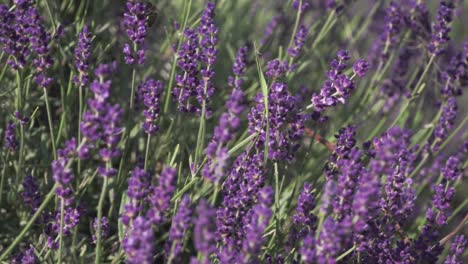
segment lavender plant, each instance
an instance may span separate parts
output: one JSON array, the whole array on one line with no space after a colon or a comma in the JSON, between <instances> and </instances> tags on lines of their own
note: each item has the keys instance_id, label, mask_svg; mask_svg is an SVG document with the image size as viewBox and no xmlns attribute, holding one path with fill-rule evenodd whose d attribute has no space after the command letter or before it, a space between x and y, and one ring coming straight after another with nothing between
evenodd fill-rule
<instances>
[{"instance_id":1,"label":"lavender plant","mask_svg":"<svg viewBox=\"0 0 468 264\"><path fill-rule=\"evenodd\" d=\"M466 176L468 171L468 99L465 92L468 85L468 2L459 0L361 0L293 1L159 0L82 0L1 0L0 5L0 114L0 263L189 263L193 264L294 263L468 263L467 239L468 203Z\"/></svg>"}]
</instances>

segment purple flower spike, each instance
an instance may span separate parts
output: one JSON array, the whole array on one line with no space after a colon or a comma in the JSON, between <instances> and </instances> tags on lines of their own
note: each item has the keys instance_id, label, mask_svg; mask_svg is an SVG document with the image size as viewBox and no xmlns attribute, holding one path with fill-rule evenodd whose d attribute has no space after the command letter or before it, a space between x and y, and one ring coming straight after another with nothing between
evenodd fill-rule
<instances>
[{"instance_id":1,"label":"purple flower spike","mask_svg":"<svg viewBox=\"0 0 468 264\"><path fill-rule=\"evenodd\" d=\"M431 40L427 48L433 57L439 54L443 51L445 45L450 39L449 34L451 30L451 24L455 7L453 3L445 1L441 1L437 14L435 23L433 23Z\"/></svg>"},{"instance_id":2,"label":"purple flower spike","mask_svg":"<svg viewBox=\"0 0 468 264\"><path fill-rule=\"evenodd\" d=\"M362 59L358 59L353 66L353 70L355 74L362 78L363 77L364 77L367 72L368 70L369 72L370 67L369 63L366 60Z\"/></svg>"},{"instance_id":3,"label":"purple flower spike","mask_svg":"<svg viewBox=\"0 0 468 264\"><path fill-rule=\"evenodd\" d=\"M206 165L202 168L202 175L208 179L215 182L219 181L222 176L224 176L229 156L227 147L226 146L228 142L232 140L241 124L240 116L245 108L245 101L244 94L240 86L242 82L241 76L245 70L247 46L239 49L239 50L233 66L233 70L235 77L230 76L230 82L234 88L226 104L227 112L223 113L220 117L218 126L214 130L214 134L212 139L205 150L208 158Z\"/></svg>"},{"instance_id":4,"label":"purple flower spike","mask_svg":"<svg viewBox=\"0 0 468 264\"><path fill-rule=\"evenodd\" d=\"M346 62L351 58L346 50L342 50L337 53L338 59L334 59L330 64L330 68L327 73L327 79L321 89L320 94L313 94L311 101L318 116L319 115L326 110L326 109L339 103L344 104L356 86L353 80L343 73L347 66ZM354 67L356 74L364 76L365 73L368 69L368 64L363 60L358 60Z\"/></svg>"},{"instance_id":5,"label":"purple flower spike","mask_svg":"<svg viewBox=\"0 0 468 264\"><path fill-rule=\"evenodd\" d=\"M109 236L110 228L109 223L107 217L106 218L105 216L101 218L101 239L104 239L108 237ZM98 225L98 218L95 218L93 224L94 232L97 233ZM96 243L97 239L96 235L93 235L93 243Z\"/></svg>"},{"instance_id":6,"label":"purple flower spike","mask_svg":"<svg viewBox=\"0 0 468 264\"><path fill-rule=\"evenodd\" d=\"M450 253L446 258L444 262L444 264L462 264L464 263L463 258L463 252L464 252L468 242L465 238L464 235L457 235L454 239L450 248Z\"/></svg>"},{"instance_id":7,"label":"purple flower spike","mask_svg":"<svg viewBox=\"0 0 468 264\"><path fill-rule=\"evenodd\" d=\"M239 257L241 263L254 263L259 261L258 257L261 253L261 247L264 241L263 234L268 224L272 214L270 207L272 203L273 191L271 187L265 187L259 191L259 203L254 206L247 214L244 218L243 221L245 237L242 243L242 253ZM261 197L265 197L262 200Z\"/></svg>"},{"instance_id":8,"label":"purple flower spike","mask_svg":"<svg viewBox=\"0 0 468 264\"><path fill-rule=\"evenodd\" d=\"M24 252L19 253L12 261L11 264L39 264L39 261L36 256L34 250L34 248L31 244L29 248L29 249Z\"/></svg>"},{"instance_id":9,"label":"purple flower spike","mask_svg":"<svg viewBox=\"0 0 468 264\"><path fill-rule=\"evenodd\" d=\"M126 4L126 11L124 14L123 22L128 36L133 43L137 50L133 51L129 44L125 44L123 50L126 64L133 65L136 61L138 65L139 64L143 64L145 59L144 41L147 35L148 27L148 21L149 5L141 1L128 1Z\"/></svg>"},{"instance_id":10,"label":"purple flower spike","mask_svg":"<svg viewBox=\"0 0 468 264\"><path fill-rule=\"evenodd\" d=\"M79 35L78 43L75 49L75 66L78 71L78 76L74 76L73 79L74 83L83 87L87 85L88 81L89 59L91 55L91 47L92 35L87 25L85 25Z\"/></svg>"},{"instance_id":11,"label":"purple flower spike","mask_svg":"<svg viewBox=\"0 0 468 264\"><path fill-rule=\"evenodd\" d=\"M127 197L129 198L129 202L124 206L124 213L121 217L121 221L126 225L129 225L131 220L132 220L140 213L142 209L141 202L146 199L149 194L151 181L151 177L149 173L137 166L132 172L130 177L128 181Z\"/></svg>"},{"instance_id":12,"label":"purple flower spike","mask_svg":"<svg viewBox=\"0 0 468 264\"><path fill-rule=\"evenodd\" d=\"M194 220L194 233L193 231L195 249L202 255L203 260L200 264L207 264L211 263L210 258L211 254L215 253L216 249L216 210L208 205L205 200L202 200L197 208L197 213L198 217Z\"/></svg>"},{"instance_id":13,"label":"purple flower spike","mask_svg":"<svg viewBox=\"0 0 468 264\"><path fill-rule=\"evenodd\" d=\"M155 253L154 248L156 240L150 222L143 217L139 215L133 222L132 228L128 235L124 238L122 242L122 246L127 256L127 262L131 264L149 264L153 263L153 257Z\"/></svg>"},{"instance_id":14,"label":"purple flower spike","mask_svg":"<svg viewBox=\"0 0 468 264\"><path fill-rule=\"evenodd\" d=\"M5 131L4 139L5 141L5 148L12 152L16 152L16 151L18 148L18 144L19 144L16 137L15 127L16 127L14 123L11 122L7 124Z\"/></svg>"},{"instance_id":15,"label":"purple flower spike","mask_svg":"<svg viewBox=\"0 0 468 264\"><path fill-rule=\"evenodd\" d=\"M23 198L23 202L31 208L32 212L35 212L40 205L41 201L39 187L35 178L30 175L29 175L25 177L25 178L22 185L24 190L21 194L22 198Z\"/></svg>"},{"instance_id":16,"label":"purple flower spike","mask_svg":"<svg viewBox=\"0 0 468 264\"><path fill-rule=\"evenodd\" d=\"M192 216L191 201L190 199L186 194L182 199L179 205L177 212L173 217L171 227L169 231L169 238L166 244L165 255L166 253L166 259L173 261L178 264L181 257L183 243L186 236L187 231L191 225L191 214Z\"/></svg>"},{"instance_id":17,"label":"purple flower spike","mask_svg":"<svg viewBox=\"0 0 468 264\"><path fill-rule=\"evenodd\" d=\"M143 102L146 108L143 112L145 117L145 122L144 120L143 128L147 134L154 135L158 131L158 127L155 123L159 115L160 109L159 102L163 89L163 84L159 81L155 81L152 79L148 79L139 87L139 92L141 92L143 97Z\"/></svg>"},{"instance_id":18,"label":"purple flower spike","mask_svg":"<svg viewBox=\"0 0 468 264\"><path fill-rule=\"evenodd\" d=\"M297 57L300 53L301 50L305 43L307 36L308 32L308 28L306 26L302 25L301 25L296 33L296 34L294 37L294 45L288 49L288 54L292 57Z\"/></svg>"},{"instance_id":19,"label":"purple flower spike","mask_svg":"<svg viewBox=\"0 0 468 264\"><path fill-rule=\"evenodd\" d=\"M150 209L148 210L147 215L148 218L152 224L157 225L163 224L167 220L166 215L170 205L170 201L176 187L177 175L177 170L170 167L166 167L162 172L160 176L158 186L152 188L149 199L151 203Z\"/></svg>"}]
</instances>

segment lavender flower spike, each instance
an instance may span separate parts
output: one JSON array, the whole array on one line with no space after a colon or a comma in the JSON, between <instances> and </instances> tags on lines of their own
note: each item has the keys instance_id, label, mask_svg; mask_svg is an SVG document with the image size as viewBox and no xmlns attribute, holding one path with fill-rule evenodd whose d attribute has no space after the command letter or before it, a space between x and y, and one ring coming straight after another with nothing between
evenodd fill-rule
<instances>
[{"instance_id":1,"label":"lavender flower spike","mask_svg":"<svg viewBox=\"0 0 468 264\"><path fill-rule=\"evenodd\" d=\"M87 85L88 81L89 58L91 55L91 47L92 35L87 25L85 25L80 33L77 46L75 49L75 66L78 71L78 76L74 76L73 79L74 83L83 87Z\"/></svg>"},{"instance_id":2,"label":"lavender flower spike","mask_svg":"<svg viewBox=\"0 0 468 264\"><path fill-rule=\"evenodd\" d=\"M163 84L159 81L155 81L152 79L147 79L141 86L141 91L143 95L143 101L146 108L143 113L144 113L145 119L143 126L143 128L147 134L153 135L158 131L158 127L155 123L159 115L160 109L159 102L163 88Z\"/></svg>"},{"instance_id":3,"label":"lavender flower spike","mask_svg":"<svg viewBox=\"0 0 468 264\"><path fill-rule=\"evenodd\" d=\"M15 133L15 124L11 122L7 124L5 131L4 139L5 141L5 148L12 152L15 152L18 148L18 142Z\"/></svg>"},{"instance_id":4,"label":"lavender flower spike","mask_svg":"<svg viewBox=\"0 0 468 264\"><path fill-rule=\"evenodd\" d=\"M444 262L444 264L462 264L464 263L463 258L463 253L465 249L468 242L465 238L464 235L457 235L454 239L450 248L450 253L447 257Z\"/></svg>"},{"instance_id":5,"label":"lavender flower spike","mask_svg":"<svg viewBox=\"0 0 468 264\"><path fill-rule=\"evenodd\" d=\"M186 236L187 231L191 224L191 216L192 212L190 199L186 194L182 199L179 205L177 212L173 218L172 221L171 227L169 231L169 238L167 242L165 251L167 260L171 260L177 263L181 256L182 251L183 247L183 243Z\"/></svg>"},{"instance_id":6,"label":"lavender flower spike","mask_svg":"<svg viewBox=\"0 0 468 264\"><path fill-rule=\"evenodd\" d=\"M145 60L145 56L144 41L147 35L148 25L148 15L149 9L148 4L142 1L137 1L129 0L126 4L126 11L124 14L123 22L128 36L132 42L135 49L134 51L129 44L125 44L123 50L125 58L125 62L130 65L136 64L143 64Z\"/></svg>"},{"instance_id":7,"label":"lavender flower spike","mask_svg":"<svg viewBox=\"0 0 468 264\"><path fill-rule=\"evenodd\" d=\"M133 222L132 228L129 234L124 238L122 242L122 246L127 256L127 262L131 264L149 264L153 263L154 248L156 239L152 230L150 222L143 217L139 215Z\"/></svg>"},{"instance_id":8,"label":"lavender flower spike","mask_svg":"<svg viewBox=\"0 0 468 264\"><path fill-rule=\"evenodd\" d=\"M427 47L430 53L434 56L440 54L443 50L445 45L450 39L449 34L451 30L451 24L455 7L452 1L441 1L437 14L435 23L433 24L431 41Z\"/></svg>"}]
</instances>

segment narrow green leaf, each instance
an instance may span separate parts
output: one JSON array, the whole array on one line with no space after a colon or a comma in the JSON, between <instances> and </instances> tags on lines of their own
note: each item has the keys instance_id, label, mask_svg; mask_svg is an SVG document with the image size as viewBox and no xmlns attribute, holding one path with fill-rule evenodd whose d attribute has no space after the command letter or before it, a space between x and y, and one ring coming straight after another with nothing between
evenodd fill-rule
<instances>
[{"instance_id":1,"label":"narrow green leaf","mask_svg":"<svg viewBox=\"0 0 468 264\"><path fill-rule=\"evenodd\" d=\"M266 122L266 142L267 142L264 147L264 160L266 166L268 156L269 148L268 150L269 134L269 124L268 120L269 115L268 102L268 91L269 89L260 64L256 44L254 43L256 53L255 54L256 61L258 74L259 76L260 84L264 102L265 108L264 122Z\"/></svg>"}]
</instances>

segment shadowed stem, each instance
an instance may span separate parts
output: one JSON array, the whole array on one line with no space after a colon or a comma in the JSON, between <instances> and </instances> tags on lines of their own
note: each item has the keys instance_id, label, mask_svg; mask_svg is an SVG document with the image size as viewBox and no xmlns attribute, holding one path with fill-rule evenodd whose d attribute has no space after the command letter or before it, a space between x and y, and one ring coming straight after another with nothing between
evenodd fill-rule
<instances>
[{"instance_id":1,"label":"shadowed stem","mask_svg":"<svg viewBox=\"0 0 468 264\"><path fill-rule=\"evenodd\" d=\"M445 243L453 237L461 230L468 220L468 214L466 214L463 220L459 223L455 229L446 236L439 241L439 244L443 245Z\"/></svg>"},{"instance_id":2,"label":"shadowed stem","mask_svg":"<svg viewBox=\"0 0 468 264\"><path fill-rule=\"evenodd\" d=\"M53 155L55 160L57 159L56 147L55 143L55 139L53 129L53 127L51 113L49 102L49 101L46 88L43 88L45 104L46 104L47 115L48 119L50 134L51 142L53 151Z\"/></svg>"},{"instance_id":3,"label":"shadowed stem","mask_svg":"<svg viewBox=\"0 0 468 264\"><path fill-rule=\"evenodd\" d=\"M58 263L62 263L62 259L63 241L63 236L64 218L64 200L62 197L60 200L61 204L60 213L61 214L60 219L60 223L59 240L59 244L58 259Z\"/></svg>"},{"instance_id":4,"label":"shadowed stem","mask_svg":"<svg viewBox=\"0 0 468 264\"><path fill-rule=\"evenodd\" d=\"M95 263L98 264L100 263L101 253L101 246L102 242L101 231L101 226L102 210L106 194L108 181L108 177L104 176L104 181L98 204L97 213L97 225L96 238L95 259ZM109 163L105 166L109 167Z\"/></svg>"},{"instance_id":5,"label":"shadowed stem","mask_svg":"<svg viewBox=\"0 0 468 264\"><path fill-rule=\"evenodd\" d=\"M36 220L41 214L42 212L55 195L55 190L56 190L58 186L56 183L46 196L44 200L37 210L27 223L20 233L10 245L2 254L0 257L0 261L3 261L11 252L22 240L25 236Z\"/></svg>"},{"instance_id":6,"label":"shadowed stem","mask_svg":"<svg viewBox=\"0 0 468 264\"><path fill-rule=\"evenodd\" d=\"M3 164L2 173L0 181L0 209L1 207L3 194L3 190L5 174L8 160L9 156L9 152L7 152L6 157Z\"/></svg>"},{"instance_id":7,"label":"shadowed stem","mask_svg":"<svg viewBox=\"0 0 468 264\"><path fill-rule=\"evenodd\" d=\"M144 166L144 170L146 170L148 165L149 150L151 138L151 134L149 132L147 136L146 148L145 155Z\"/></svg>"}]
</instances>

